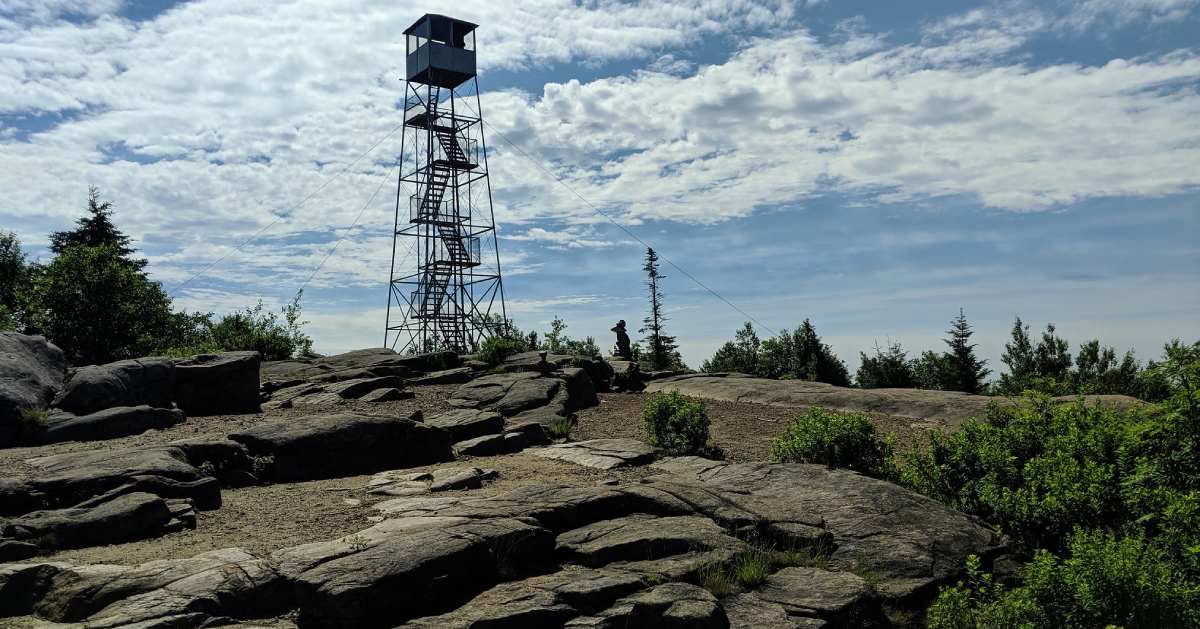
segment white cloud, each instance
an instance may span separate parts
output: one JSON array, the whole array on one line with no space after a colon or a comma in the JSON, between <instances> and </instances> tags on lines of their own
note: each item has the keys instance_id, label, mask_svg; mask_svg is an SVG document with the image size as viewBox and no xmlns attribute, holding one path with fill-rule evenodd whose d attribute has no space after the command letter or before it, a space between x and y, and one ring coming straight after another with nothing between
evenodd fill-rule
<instances>
[{"instance_id":1,"label":"white cloud","mask_svg":"<svg viewBox=\"0 0 1200 629\"><path fill-rule=\"evenodd\" d=\"M1015 54L1031 34L1050 26L1040 14L979 10L929 25L919 42L899 46L851 21L826 42L795 26L794 3L696 0L636 5L545 0L521 4L474 1L456 7L455 14L484 24L478 36L485 91L490 70L526 68L570 60L640 59L659 71L545 85L541 92L488 91L482 101L488 121L596 205L629 224L656 219L712 224L776 206L803 208L807 200L835 191L857 195L871 202L917 202L959 194L1007 211L1041 210L1100 196L1156 196L1191 190L1200 183L1200 128L1188 122L1200 118L1200 60L1192 50L1094 65L1064 64L1033 66ZM149 255L155 276L171 287L225 254L229 259L206 274L259 292L302 284L381 180L387 179L401 144L397 135L295 212L286 212L397 125L402 29L428 5L370 0L340 3L203 0L181 5L151 22L136 23L109 15L117 3L105 5L84 25L57 20L83 3L59 2L42 18L0 23L0 113L57 112L68 120L23 142L14 128L0 129L0 216L5 224L37 238L74 220L88 183L96 183L116 200L119 222ZM536 246L608 247L614 243L588 230L603 218L497 138L489 137L498 222L529 249L501 251L506 275L542 269ZM390 248L390 200L380 197L315 279L314 286L364 286L381 283ZM698 67L682 66L683 49L712 36L770 27L771 39L745 37L727 61ZM1191 3L1139 2L1152 17ZM279 219L261 238L234 255L235 246ZM11 1L1 7L35 6Z\"/></svg>"},{"instance_id":2,"label":"white cloud","mask_svg":"<svg viewBox=\"0 0 1200 629\"><path fill-rule=\"evenodd\" d=\"M1109 20L1118 25L1123 25L1140 20L1147 20L1153 23L1178 21L1186 17L1200 4L1200 0L1077 0L1064 21L1068 25L1078 29L1084 29Z\"/></svg>"}]
</instances>

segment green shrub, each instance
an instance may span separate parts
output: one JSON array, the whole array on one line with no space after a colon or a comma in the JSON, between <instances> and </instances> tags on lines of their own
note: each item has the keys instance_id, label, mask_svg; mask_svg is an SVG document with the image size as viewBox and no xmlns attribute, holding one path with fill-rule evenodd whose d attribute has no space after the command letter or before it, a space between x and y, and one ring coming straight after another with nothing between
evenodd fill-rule
<instances>
[{"instance_id":1,"label":"green shrub","mask_svg":"<svg viewBox=\"0 0 1200 629\"><path fill-rule=\"evenodd\" d=\"M1105 533L1081 532L1073 535L1069 543L1069 557L1062 559L1047 551L1038 551L1025 570L1023 585L1012 589L1003 588L981 570L978 557L968 558L966 579L955 586L942 591L928 613L929 629L1042 629L1101 629L1111 626L1164 629L1195 627L1200 623L1200 587L1184 578L1163 549L1138 537L1120 539Z\"/></svg>"},{"instance_id":2,"label":"green shrub","mask_svg":"<svg viewBox=\"0 0 1200 629\"><path fill-rule=\"evenodd\" d=\"M480 345L477 355L480 360L492 366L498 365L511 355L527 351L527 347L523 341L505 336L493 336L484 340Z\"/></svg>"},{"instance_id":3,"label":"green shrub","mask_svg":"<svg viewBox=\"0 0 1200 629\"><path fill-rule=\"evenodd\" d=\"M775 439L772 445L772 459L778 462L791 462L824 464L832 468L847 468L869 475L884 478L893 476L893 446L890 438L880 438L876 433L871 418L863 413L853 412L838 412L817 407L809 410L794 419L781 436Z\"/></svg>"},{"instance_id":4,"label":"green shrub","mask_svg":"<svg viewBox=\"0 0 1200 629\"><path fill-rule=\"evenodd\" d=\"M927 448L910 453L900 475L903 484L965 512L983 517L1031 548L1057 548L1076 526L1098 527L1123 521L1121 452L1130 415L1136 412L1081 402L1058 404L1043 396L1030 396L1025 404L1014 405L991 404L983 421L967 420L954 435L930 434Z\"/></svg>"},{"instance_id":5,"label":"green shrub","mask_svg":"<svg viewBox=\"0 0 1200 629\"><path fill-rule=\"evenodd\" d=\"M675 392L654 394L645 404L643 415L643 424L644 436L648 443L672 455L689 455L703 452L708 442L710 421L703 403Z\"/></svg>"}]
</instances>

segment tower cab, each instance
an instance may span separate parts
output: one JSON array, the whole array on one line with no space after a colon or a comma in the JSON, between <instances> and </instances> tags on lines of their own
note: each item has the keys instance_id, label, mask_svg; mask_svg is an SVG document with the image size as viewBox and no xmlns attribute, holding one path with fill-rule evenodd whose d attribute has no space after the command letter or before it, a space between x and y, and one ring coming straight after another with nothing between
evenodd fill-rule
<instances>
[{"instance_id":1,"label":"tower cab","mask_svg":"<svg viewBox=\"0 0 1200 629\"><path fill-rule=\"evenodd\" d=\"M475 29L476 24L436 14L426 14L404 31L406 38L406 73L407 81L439 87L453 89L476 75Z\"/></svg>"}]
</instances>

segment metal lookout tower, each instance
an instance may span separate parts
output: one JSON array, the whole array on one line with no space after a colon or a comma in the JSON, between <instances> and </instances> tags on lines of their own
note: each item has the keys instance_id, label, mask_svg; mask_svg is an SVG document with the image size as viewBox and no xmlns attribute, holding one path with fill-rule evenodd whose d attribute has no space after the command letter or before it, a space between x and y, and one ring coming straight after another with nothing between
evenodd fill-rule
<instances>
[{"instance_id":1,"label":"metal lookout tower","mask_svg":"<svg viewBox=\"0 0 1200 629\"><path fill-rule=\"evenodd\" d=\"M397 195L385 339L385 346L404 352L450 349L469 352L506 321L504 298L477 79L474 31L478 25L441 15L426 14L406 30L406 86L404 104L404 125ZM406 262L415 251L415 269Z\"/></svg>"}]
</instances>

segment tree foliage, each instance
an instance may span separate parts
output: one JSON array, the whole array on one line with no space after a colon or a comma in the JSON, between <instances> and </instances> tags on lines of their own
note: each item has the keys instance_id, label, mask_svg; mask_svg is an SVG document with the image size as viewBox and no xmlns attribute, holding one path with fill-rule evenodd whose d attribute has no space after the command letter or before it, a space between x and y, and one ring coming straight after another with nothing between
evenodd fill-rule
<instances>
[{"instance_id":1,"label":"tree foliage","mask_svg":"<svg viewBox=\"0 0 1200 629\"><path fill-rule=\"evenodd\" d=\"M227 350L258 350L267 360L285 358L311 352L311 341L301 330L300 293L277 314L265 311L262 304L218 318L212 314L174 311L170 297L144 272L146 261L134 258L132 240L113 224L113 203L101 200L97 189L90 187L87 210L74 229L50 234L50 249L55 255L46 265L28 265L14 235L0 234L0 326L46 335L61 348L73 364L80 365L158 354L176 355Z\"/></svg>"},{"instance_id":2,"label":"tree foliage","mask_svg":"<svg viewBox=\"0 0 1200 629\"><path fill-rule=\"evenodd\" d=\"M974 332L960 307L959 315L951 321L951 328L947 331L948 337L944 341L950 349L947 355L953 368L949 389L974 394L982 392L985 388L986 377L991 371L985 368L986 361L978 358L975 353L976 344L970 342Z\"/></svg>"},{"instance_id":3,"label":"tree foliage","mask_svg":"<svg viewBox=\"0 0 1200 629\"><path fill-rule=\"evenodd\" d=\"M885 350L876 343L873 355L869 356L865 353L860 352L860 364L856 376L856 384L862 388L913 388L917 382L914 367L915 361L910 360L899 342L889 342Z\"/></svg>"},{"instance_id":4,"label":"tree foliage","mask_svg":"<svg viewBox=\"0 0 1200 629\"><path fill-rule=\"evenodd\" d=\"M87 214L77 220L75 229L71 230L55 232L50 235L50 250L57 255L61 254L73 247L108 247L129 264L140 269L146 265L146 261L131 258L134 252L131 239L118 229L112 221L113 205L111 201L102 201L97 187L89 186Z\"/></svg>"},{"instance_id":5,"label":"tree foliage","mask_svg":"<svg viewBox=\"0 0 1200 629\"><path fill-rule=\"evenodd\" d=\"M930 435L929 445L906 456L900 477L907 486L995 524L1017 542L1016 550L1033 556L1020 586L999 588L977 563L969 566L968 580L943 592L929 613L930 626L953 629L993 627L1194 627L1200 620L1196 612L1200 597L1200 469L1194 464L1200 457L1200 342L1187 345L1174 340L1164 348L1164 358L1151 369L1167 393L1162 403L1125 408L1084 402L1058 403L1032 392L1024 404L994 403L983 420L969 420L952 436ZM1048 341L1049 357L1061 367L1061 343Z\"/></svg>"},{"instance_id":6,"label":"tree foliage","mask_svg":"<svg viewBox=\"0 0 1200 629\"><path fill-rule=\"evenodd\" d=\"M0 231L0 330L25 330L29 315L31 283L34 271L26 261L26 256L15 233Z\"/></svg>"},{"instance_id":7,"label":"tree foliage","mask_svg":"<svg viewBox=\"0 0 1200 629\"><path fill-rule=\"evenodd\" d=\"M724 345L708 360L703 363L702 370L708 372L733 371L769 378L802 380L824 382L838 386L849 386L849 373L845 365L834 353L831 347L823 342L809 319L805 319L794 331L784 330L774 337L760 341L749 321L736 333L735 340Z\"/></svg>"},{"instance_id":8,"label":"tree foliage","mask_svg":"<svg viewBox=\"0 0 1200 629\"><path fill-rule=\"evenodd\" d=\"M1008 371L1002 374L996 386L996 393L1016 395L1026 391L1033 391L1051 395L1090 394L1122 394L1155 400L1162 398L1161 387L1153 383L1153 374L1145 373L1131 351L1127 351L1118 359L1115 348L1101 345L1099 340L1095 339L1082 343L1076 356L1072 358L1069 341L1059 335L1054 324L1048 324L1036 345L1032 343L1028 328L1018 316L1014 323L1009 341L1001 358Z\"/></svg>"}]
</instances>

